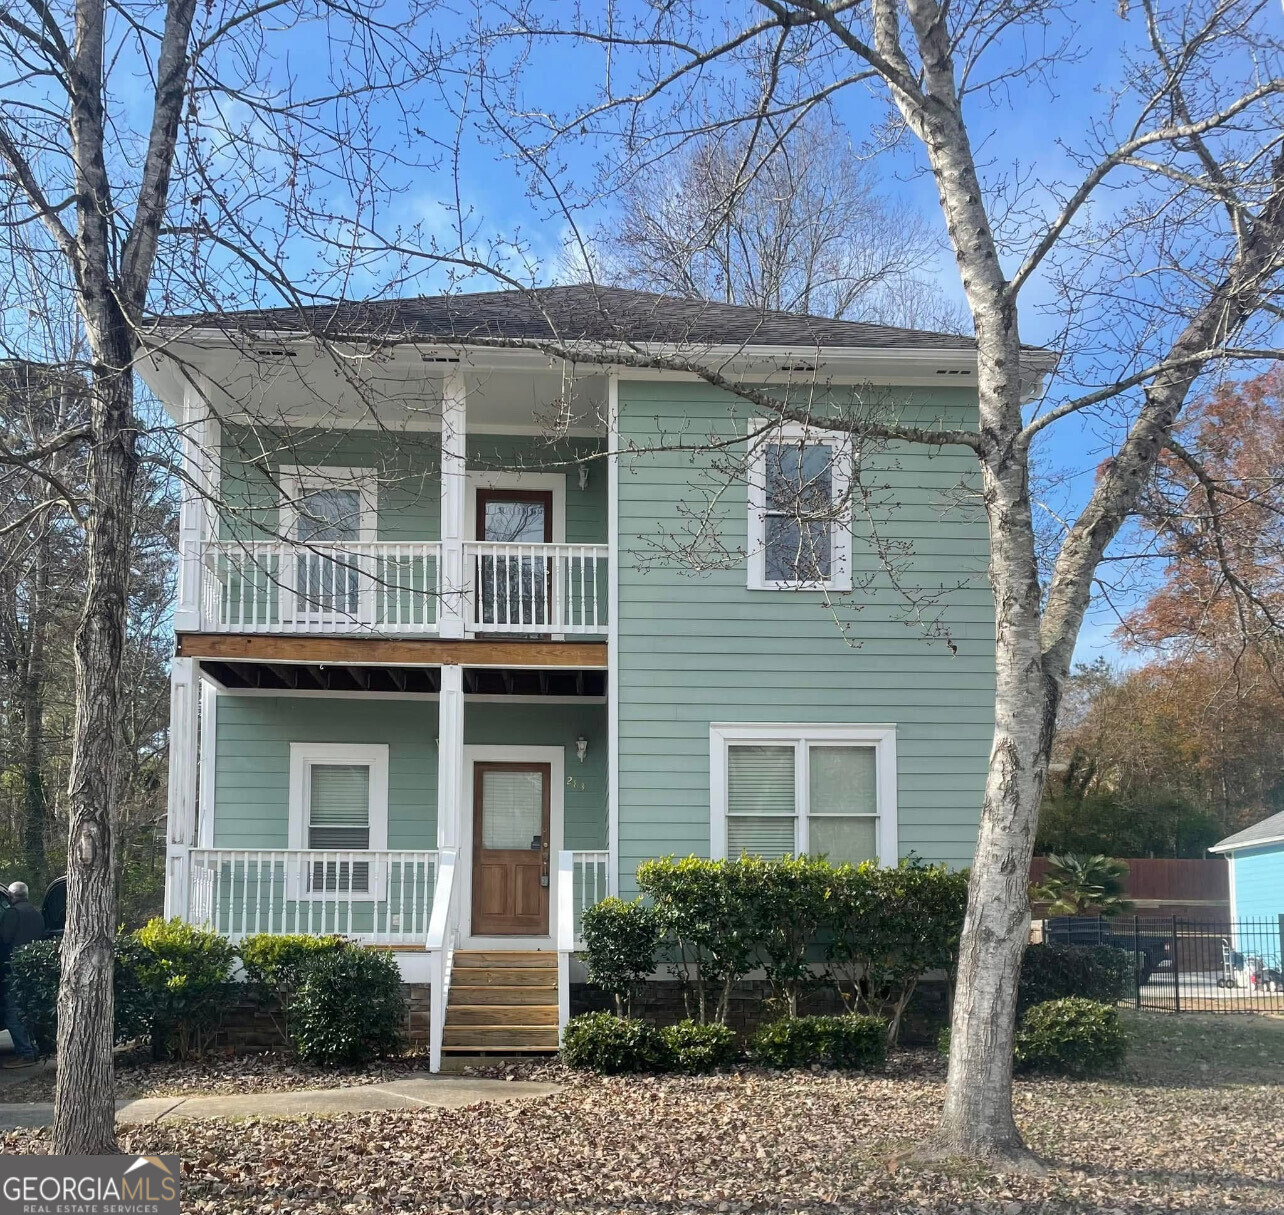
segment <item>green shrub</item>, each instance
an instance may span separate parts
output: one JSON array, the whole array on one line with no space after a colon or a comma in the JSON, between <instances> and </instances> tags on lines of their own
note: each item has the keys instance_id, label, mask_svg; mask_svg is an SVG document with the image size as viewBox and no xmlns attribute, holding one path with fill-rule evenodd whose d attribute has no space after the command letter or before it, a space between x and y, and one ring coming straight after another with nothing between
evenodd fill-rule
<instances>
[{"instance_id":1,"label":"green shrub","mask_svg":"<svg viewBox=\"0 0 1284 1215\"><path fill-rule=\"evenodd\" d=\"M583 912L582 932L585 947L584 955L589 983L614 995L617 1016L631 1016L633 996L638 986L652 973L663 932L660 915L655 908L639 899L629 902L611 896Z\"/></svg>"},{"instance_id":2,"label":"green shrub","mask_svg":"<svg viewBox=\"0 0 1284 1215\"><path fill-rule=\"evenodd\" d=\"M951 1049L952 1036L951 1027L948 1025L941 1027L937 1037L936 1047L939 1054L948 1057Z\"/></svg>"},{"instance_id":3,"label":"green shrub","mask_svg":"<svg viewBox=\"0 0 1284 1215\"><path fill-rule=\"evenodd\" d=\"M764 1026L753 1039L751 1053L754 1060L764 1066L781 1069L808 1066L821 1063L843 1068L870 1069L880 1067L885 1060L887 1031L887 1023L879 1018L861 1015L823 1016L782 1019Z\"/></svg>"},{"instance_id":4,"label":"green shrub","mask_svg":"<svg viewBox=\"0 0 1284 1215\"><path fill-rule=\"evenodd\" d=\"M200 1056L205 1050L225 1011L235 999L235 986L230 976L236 954L231 943L223 935L173 919L152 919L134 935L140 948L136 955L139 983L150 1004L154 1049L182 1060Z\"/></svg>"},{"instance_id":5,"label":"green shrub","mask_svg":"<svg viewBox=\"0 0 1284 1215\"><path fill-rule=\"evenodd\" d=\"M310 964L294 998L290 1021L290 1034L302 1059L324 1065L345 1064L360 1065L400 1050L406 1007L398 963L389 954L346 943L342 948L321 951Z\"/></svg>"},{"instance_id":6,"label":"green shrub","mask_svg":"<svg viewBox=\"0 0 1284 1215\"><path fill-rule=\"evenodd\" d=\"M571 1019L564 1028L561 1058L570 1066L608 1074L663 1071L667 1069L671 1061L664 1037L652 1026L639 1020L620 1018L606 1012L582 1014Z\"/></svg>"},{"instance_id":7,"label":"green shrub","mask_svg":"<svg viewBox=\"0 0 1284 1215\"><path fill-rule=\"evenodd\" d=\"M669 1056L669 1064L672 1070L689 1074L705 1073L732 1066L738 1057L737 1036L730 1027L720 1024L702 1024L688 1019L660 1030Z\"/></svg>"},{"instance_id":8,"label":"green shrub","mask_svg":"<svg viewBox=\"0 0 1284 1215\"><path fill-rule=\"evenodd\" d=\"M888 1038L888 1023L879 1017L854 1015L821 1018L826 1023L822 1029L822 1041L827 1059L834 1067L846 1070L877 1070L885 1064Z\"/></svg>"},{"instance_id":9,"label":"green shrub","mask_svg":"<svg viewBox=\"0 0 1284 1215\"><path fill-rule=\"evenodd\" d=\"M11 959L8 998L12 1000L38 1052L43 1056L51 1055L55 1050L57 1033L57 997L60 978L60 941L47 938L27 944L15 952Z\"/></svg>"},{"instance_id":10,"label":"green shrub","mask_svg":"<svg viewBox=\"0 0 1284 1215\"><path fill-rule=\"evenodd\" d=\"M1130 952L1109 946L1069 946L1044 944L1031 946L1026 950L1019 979L1017 1009L1018 1017L1031 1006L1069 997L1075 997L1112 1005L1124 999L1132 987L1134 960Z\"/></svg>"},{"instance_id":11,"label":"green shrub","mask_svg":"<svg viewBox=\"0 0 1284 1215\"><path fill-rule=\"evenodd\" d=\"M829 918L836 869L827 862L809 857L788 857L775 860L746 859L742 863L747 883L753 892L752 905L757 918L755 937L758 958L771 985L775 1002L790 1016L797 1016L799 996L817 981L808 960L808 950Z\"/></svg>"},{"instance_id":12,"label":"green shrub","mask_svg":"<svg viewBox=\"0 0 1284 1215\"><path fill-rule=\"evenodd\" d=\"M9 998L13 999L38 1051L43 1055L54 1054L57 1036L57 998L61 967L60 940L47 939L29 943L12 956ZM122 932L116 939L114 951L114 1037L117 1045L150 1035L152 1017L151 1000L140 979L140 946L132 934Z\"/></svg>"},{"instance_id":13,"label":"green shrub","mask_svg":"<svg viewBox=\"0 0 1284 1215\"><path fill-rule=\"evenodd\" d=\"M261 933L243 938L237 948L248 982L259 985L275 993L295 990L302 982L307 968L318 955L341 948L347 943L340 935L280 934Z\"/></svg>"},{"instance_id":14,"label":"green shrub","mask_svg":"<svg viewBox=\"0 0 1284 1215\"><path fill-rule=\"evenodd\" d=\"M238 948L247 983L259 999L272 1019L284 1042L291 1042L290 1020L295 997L310 967L318 958L343 947L347 941L341 935L277 934L262 933L243 938Z\"/></svg>"},{"instance_id":15,"label":"green shrub","mask_svg":"<svg viewBox=\"0 0 1284 1215\"><path fill-rule=\"evenodd\" d=\"M688 1016L703 1023L713 1019L725 1023L733 986L753 968L758 942L756 934L761 921L756 901L760 891L760 864L749 860L707 860L692 856L678 861L671 856L644 862L637 871L638 888L653 900L664 932L672 941L677 952Z\"/></svg>"},{"instance_id":16,"label":"green shrub","mask_svg":"<svg viewBox=\"0 0 1284 1215\"><path fill-rule=\"evenodd\" d=\"M923 974L938 969L952 976L956 967L958 943L966 910L968 872L950 870L944 865L930 866L910 857L893 868L881 868L871 862L835 869L827 924L830 934L826 957L830 976L849 1010L887 1018L889 1046L896 1043L903 1014Z\"/></svg>"},{"instance_id":17,"label":"green shrub","mask_svg":"<svg viewBox=\"0 0 1284 1215\"><path fill-rule=\"evenodd\" d=\"M1016 1036L1015 1062L1019 1070L1081 1077L1113 1070L1124 1060L1127 1048L1127 1038L1115 1006L1084 999L1071 997L1035 1005L1026 1012Z\"/></svg>"}]
</instances>

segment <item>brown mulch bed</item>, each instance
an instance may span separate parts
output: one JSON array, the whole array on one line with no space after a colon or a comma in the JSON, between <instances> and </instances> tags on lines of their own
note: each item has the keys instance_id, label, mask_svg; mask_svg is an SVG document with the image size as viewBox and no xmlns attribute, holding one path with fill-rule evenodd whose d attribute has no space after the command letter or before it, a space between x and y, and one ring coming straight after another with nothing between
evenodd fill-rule
<instances>
[{"instance_id":1,"label":"brown mulch bed","mask_svg":"<svg viewBox=\"0 0 1284 1215\"><path fill-rule=\"evenodd\" d=\"M578 1078L558 1095L528 1103L357 1115L298 1121L196 1122L132 1128L121 1141L132 1152L178 1152L184 1160L184 1210L228 1214L269 1212L493 1211L710 1213L791 1212L1006 1215L1104 1215L1231 1211L1252 1215L1284 1211L1284 1085L1172 1087L1142 1082L1019 1081L1016 1092L1019 1120L1032 1147L1050 1162L1047 1176L996 1176L972 1167L922 1169L887 1163L928 1131L941 1107L942 1079L925 1058L888 1075L850 1076L826 1072L743 1072L703 1078ZM44 1132L13 1132L0 1141L4 1152L44 1151ZM530 1074L538 1069L518 1066L498 1074ZM544 1078L567 1078L546 1067Z\"/></svg>"},{"instance_id":2,"label":"brown mulch bed","mask_svg":"<svg viewBox=\"0 0 1284 1215\"><path fill-rule=\"evenodd\" d=\"M380 1061L363 1068L323 1068L306 1064L284 1054L268 1053L233 1057L214 1057L192 1062L154 1062L147 1056L123 1053L116 1058L116 1091L118 1099L127 1100L141 1097L215 1095L336 1088L380 1083L427 1071L427 1058L412 1055ZM55 1069L50 1061L27 1080L5 1085L0 1091L0 1102L36 1102L53 1100Z\"/></svg>"}]
</instances>

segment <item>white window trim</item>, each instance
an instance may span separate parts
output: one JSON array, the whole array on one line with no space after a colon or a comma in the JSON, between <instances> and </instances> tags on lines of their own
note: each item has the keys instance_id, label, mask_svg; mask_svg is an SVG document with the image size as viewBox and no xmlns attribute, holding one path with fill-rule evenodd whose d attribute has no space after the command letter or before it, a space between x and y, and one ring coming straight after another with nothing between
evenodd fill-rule
<instances>
[{"instance_id":1,"label":"white window trim","mask_svg":"<svg viewBox=\"0 0 1284 1215\"><path fill-rule=\"evenodd\" d=\"M319 489L356 489L361 501L361 513L358 529L358 543L374 543L377 539L377 471L369 467L307 466L282 466L279 471L281 495L279 529L282 539L294 540L299 513L298 504L304 492Z\"/></svg>"},{"instance_id":2,"label":"white window trim","mask_svg":"<svg viewBox=\"0 0 1284 1215\"><path fill-rule=\"evenodd\" d=\"M477 533L476 502L478 489L523 490L552 493L552 543L565 543L566 495L566 475L559 473L542 473L480 470L468 470L466 474L467 490L465 509L465 541L474 541Z\"/></svg>"},{"instance_id":3,"label":"white window trim","mask_svg":"<svg viewBox=\"0 0 1284 1215\"><path fill-rule=\"evenodd\" d=\"M369 795L370 799L370 851L387 851L388 817L388 781L389 749L387 744L290 743L289 823L288 848L295 850L307 850L307 829L311 766L321 764L364 764L370 767Z\"/></svg>"},{"instance_id":4,"label":"white window trim","mask_svg":"<svg viewBox=\"0 0 1284 1215\"><path fill-rule=\"evenodd\" d=\"M846 500L841 515L831 523L831 578L821 581L795 581L767 580L765 573L766 530L766 448L771 445L799 442L826 444L834 450L831 468L831 492L835 501L847 499L852 478L854 455L850 435L796 423L782 423L769 429L768 419L757 418L750 421L750 433L757 435L750 460L748 482L748 590L847 591L852 588L852 521L850 500Z\"/></svg>"},{"instance_id":5,"label":"white window trim","mask_svg":"<svg viewBox=\"0 0 1284 1215\"><path fill-rule=\"evenodd\" d=\"M710 727L710 856L717 860L727 858L728 747L734 744L794 746L795 750L795 843L797 855L807 851L809 780L807 745L831 745L874 746L875 754L878 864L895 865L898 861L896 725L838 724L713 723Z\"/></svg>"}]
</instances>

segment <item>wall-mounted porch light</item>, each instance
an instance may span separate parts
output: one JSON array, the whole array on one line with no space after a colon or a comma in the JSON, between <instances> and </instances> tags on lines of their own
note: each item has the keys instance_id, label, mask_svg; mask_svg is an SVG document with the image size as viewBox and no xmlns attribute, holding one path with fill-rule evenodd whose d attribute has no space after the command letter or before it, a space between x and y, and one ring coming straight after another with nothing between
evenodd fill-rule
<instances>
[{"instance_id":1,"label":"wall-mounted porch light","mask_svg":"<svg viewBox=\"0 0 1284 1215\"><path fill-rule=\"evenodd\" d=\"M589 478L589 470L587 464L581 463L578 467L578 482L579 488L582 492L587 489Z\"/></svg>"},{"instance_id":2,"label":"wall-mounted porch light","mask_svg":"<svg viewBox=\"0 0 1284 1215\"><path fill-rule=\"evenodd\" d=\"M581 764L585 762L588 746L588 740L585 736L581 735L576 739L576 752L578 760Z\"/></svg>"}]
</instances>

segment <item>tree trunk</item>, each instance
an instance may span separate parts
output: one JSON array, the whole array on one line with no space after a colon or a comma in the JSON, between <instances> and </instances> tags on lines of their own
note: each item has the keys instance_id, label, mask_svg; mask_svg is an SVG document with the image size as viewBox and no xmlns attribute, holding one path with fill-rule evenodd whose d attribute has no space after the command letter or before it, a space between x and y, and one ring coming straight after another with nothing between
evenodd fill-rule
<instances>
[{"instance_id":1,"label":"tree trunk","mask_svg":"<svg viewBox=\"0 0 1284 1215\"><path fill-rule=\"evenodd\" d=\"M137 467L133 413L130 345L123 320L111 324L110 332L97 344L92 403L94 435L88 469L92 513L88 527L88 576L83 613L75 640L76 704L69 795L67 920L62 946L62 974L58 999L58 1060L52 1150L59 1154L101 1154L115 1152L113 1059L113 948L116 913L113 822L120 758L119 674L125 634L133 498ZM111 347L111 363L103 367L102 346Z\"/></svg>"},{"instance_id":2,"label":"tree trunk","mask_svg":"<svg viewBox=\"0 0 1284 1215\"><path fill-rule=\"evenodd\" d=\"M1040 590L1034 548L1025 453L1012 444L983 462L984 493L991 534L991 577L996 609L996 678L995 729L961 943L952 1018L951 1047L946 1099L940 1124L921 1154L930 1158L961 1156L992 1159L1008 1167L1039 1168L1023 1143L1013 1117L1011 1087L1017 982L1029 930L1028 877L1060 692L1057 682L1046 677L1041 647Z\"/></svg>"}]
</instances>

